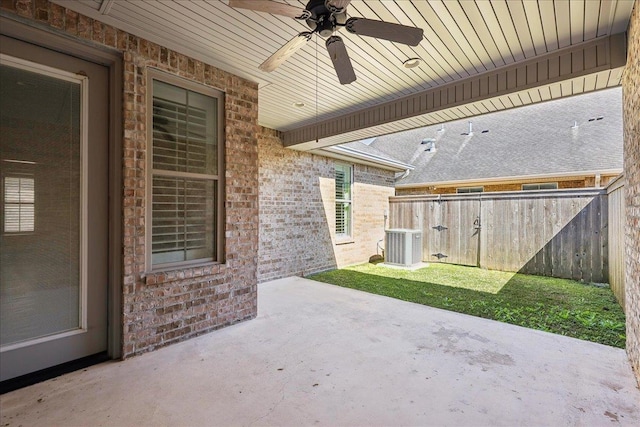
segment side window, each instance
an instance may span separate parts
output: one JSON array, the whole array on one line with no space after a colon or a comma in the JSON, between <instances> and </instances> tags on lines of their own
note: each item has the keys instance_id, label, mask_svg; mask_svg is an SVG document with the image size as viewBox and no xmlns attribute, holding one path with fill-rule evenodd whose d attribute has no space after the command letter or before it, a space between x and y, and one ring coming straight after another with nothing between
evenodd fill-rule
<instances>
[{"instance_id":1,"label":"side window","mask_svg":"<svg viewBox=\"0 0 640 427\"><path fill-rule=\"evenodd\" d=\"M335 225L337 238L344 238L352 236L352 196L353 168L351 165L341 164L335 164L335 185L336 221Z\"/></svg>"},{"instance_id":2,"label":"side window","mask_svg":"<svg viewBox=\"0 0 640 427\"><path fill-rule=\"evenodd\" d=\"M522 186L522 190L534 190L553 189L557 189L558 187L557 181L552 183L545 183L527 184L523 184Z\"/></svg>"},{"instance_id":3,"label":"side window","mask_svg":"<svg viewBox=\"0 0 640 427\"><path fill-rule=\"evenodd\" d=\"M197 262L222 261L224 232L223 227L224 174L223 107L223 94L218 91L158 73L151 73L152 102L151 111L149 170L151 218L147 223L150 228L148 235L148 264L153 269Z\"/></svg>"},{"instance_id":4,"label":"side window","mask_svg":"<svg viewBox=\"0 0 640 427\"><path fill-rule=\"evenodd\" d=\"M484 191L484 188L482 187L459 187L461 188L457 188L456 191L458 193L479 193Z\"/></svg>"},{"instance_id":5,"label":"side window","mask_svg":"<svg viewBox=\"0 0 640 427\"><path fill-rule=\"evenodd\" d=\"M4 233L22 233L35 231L35 181L32 175L6 175L3 180L3 209L4 213L3 224Z\"/></svg>"}]
</instances>

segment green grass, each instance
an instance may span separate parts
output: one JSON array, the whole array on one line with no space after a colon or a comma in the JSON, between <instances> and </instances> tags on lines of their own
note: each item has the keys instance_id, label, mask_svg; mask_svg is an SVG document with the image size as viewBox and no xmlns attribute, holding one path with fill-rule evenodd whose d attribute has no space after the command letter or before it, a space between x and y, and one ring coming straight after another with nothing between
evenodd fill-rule
<instances>
[{"instance_id":1,"label":"green grass","mask_svg":"<svg viewBox=\"0 0 640 427\"><path fill-rule=\"evenodd\" d=\"M571 280L511 273L445 264L432 264L428 267L413 271L392 268L371 264L363 264L357 266L311 275L310 279L458 312L568 336L621 348L625 348L625 316L609 287L599 287Z\"/></svg>"}]
</instances>

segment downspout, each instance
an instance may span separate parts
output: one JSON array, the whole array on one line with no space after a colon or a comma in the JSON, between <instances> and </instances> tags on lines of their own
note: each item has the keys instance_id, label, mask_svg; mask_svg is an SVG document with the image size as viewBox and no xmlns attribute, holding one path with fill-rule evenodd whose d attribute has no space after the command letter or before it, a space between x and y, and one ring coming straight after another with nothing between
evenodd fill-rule
<instances>
[{"instance_id":1,"label":"downspout","mask_svg":"<svg viewBox=\"0 0 640 427\"><path fill-rule=\"evenodd\" d=\"M474 223L475 229L478 235L477 242L477 258L476 263L478 268L482 267L481 266L481 230L482 228L481 223L482 201L482 194L479 194L478 198L479 202L479 208L477 217Z\"/></svg>"}]
</instances>

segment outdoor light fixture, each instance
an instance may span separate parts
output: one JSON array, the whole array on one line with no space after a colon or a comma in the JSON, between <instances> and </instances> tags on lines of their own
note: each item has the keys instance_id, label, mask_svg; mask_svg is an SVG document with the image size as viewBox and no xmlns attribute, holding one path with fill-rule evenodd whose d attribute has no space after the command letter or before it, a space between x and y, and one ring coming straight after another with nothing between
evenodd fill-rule
<instances>
[{"instance_id":1,"label":"outdoor light fixture","mask_svg":"<svg viewBox=\"0 0 640 427\"><path fill-rule=\"evenodd\" d=\"M421 61L421 59L419 58L410 58L403 61L403 66L408 69L414 68L420 65Z\"/></svg>"}]
</instances>

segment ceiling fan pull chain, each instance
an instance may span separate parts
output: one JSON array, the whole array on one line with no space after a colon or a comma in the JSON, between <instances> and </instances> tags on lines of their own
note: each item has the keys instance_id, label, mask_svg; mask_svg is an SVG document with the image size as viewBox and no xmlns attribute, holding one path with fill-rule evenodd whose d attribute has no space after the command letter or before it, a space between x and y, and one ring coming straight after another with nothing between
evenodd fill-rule
<instances>
[{"instance_id":1,"label":"ceiling fan pull chain","mask_svg":"<svg viewBox=\"0 0 640 427\"><path fill-rule=\"evenodd\" d=\"M229 6L233 8L245 9L305 20L307 25L311 31L301 32L268 58L258 67L261 71L272 72L304 46L314 33L326 39L326 46L340 83L344 85L353 82L357 79L343 39L335 34L344 26L349 33L361 36L372 37L417 47L423 38L423 29L415 27L388 22L356 17L347 18L346 10L352 0L309 0L304 9L278 1L266 0L229 0ZM316 44L316 119L318 114L317 85L317 41Z\"/></svg>"},{"instance_id":2,"label":"ceiling fan pull chain","mask_svg":"<svg viewBox=\"0 0 640 427\"><path fill-rule=\"evenodd\" d=\"M319 111L318 104L318 39L319 35L316 33L315 54L315 126L315 134L316 132L315 139L317 144L319 141L318 128L317 123L318 125L318 109Z\"/></svg>"}]
</instances>

